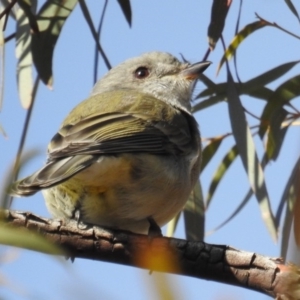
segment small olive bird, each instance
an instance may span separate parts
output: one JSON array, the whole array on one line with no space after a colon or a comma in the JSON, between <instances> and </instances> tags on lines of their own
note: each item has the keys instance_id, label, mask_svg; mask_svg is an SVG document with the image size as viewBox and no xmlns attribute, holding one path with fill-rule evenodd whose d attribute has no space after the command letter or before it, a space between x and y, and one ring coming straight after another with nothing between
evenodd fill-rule
<instances>
[{"instance_id":1,"label":"small olive bird","mask_svg":"<svg viewBox=\"0 0 300 300\"><path fill-rule=\"evenodd\" d=\"M66 118L48 146L48 159L46 165L32 175L14 183L11 189L11 194L17 196L28 196L42 190L48 210L53 216L64 220L75 219L84 223L119 229L128 230L139 233L147 233L151 224L162 226L174 217L184 206L199 176L201 159L201 141L197 123L191 113L191 98L195 83L199 76L211 62L201 62L193 64L181 62L170 54L161 52L149 52L135 58L130 59L113 68L95 85L89 98L77 105Z\"/></svg>"}]
</instances>

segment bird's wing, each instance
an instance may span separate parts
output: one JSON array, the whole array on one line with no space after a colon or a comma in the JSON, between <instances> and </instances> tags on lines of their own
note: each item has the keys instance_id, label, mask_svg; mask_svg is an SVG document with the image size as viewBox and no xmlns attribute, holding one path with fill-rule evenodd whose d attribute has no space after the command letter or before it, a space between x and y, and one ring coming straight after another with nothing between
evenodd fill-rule
<instances>
[{"instance_id":1,"label":"bird's wing","mask_svg":"<svg viewBox=\"0 0 300 300\"><path fill-rule=\"evenodd\" d=\"M66 180L97 161L101 155L128 153L141 153L179 155L188 155L199 150L200 140L196 122L192 116L148 95L136 95L126 91L117 91L93 96L84 102L88 110L81 111L82 103L73 110L57 134L53 137L48 149L48 162L44 167L30 176L14 184L11 193L15 195L31 195L41 189L53 186ZM109 104L109 108L105 107Z\"/></svg>"},{"instance_id":2,"label":"bird's wing","mask_svg":"<svg viewBox=\"0 0 300 300\"><path fill-rule=\"evenodd\" d=\"M104 113L98 111L79 120L74 123L64 125L53 138L49 146L49 161L68 156L93 154L92 155L144 152L156 154L176 154L174 155L186 154L190 151L193 137L191 130L191 116L159 100L147 95L143 95L131 96L129 104L125 91L123 91L122 96L117 92L110 92L109 95L115 99L121 98L119 102L114 105L113 111ZM89 100L95 102L107 101L107 98L100 94Z\"/></svg>"}]
</instances>

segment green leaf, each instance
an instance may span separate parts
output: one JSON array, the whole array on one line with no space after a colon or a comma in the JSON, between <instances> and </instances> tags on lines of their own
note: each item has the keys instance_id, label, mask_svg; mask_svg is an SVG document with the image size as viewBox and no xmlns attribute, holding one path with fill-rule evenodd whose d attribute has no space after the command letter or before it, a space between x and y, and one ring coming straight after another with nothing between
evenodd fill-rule
<instances>
[{"instance_id":1,"label":"green leaf","mask_svg":"<svg viewBox=\"0 0 300 300\"><path fill-rule=\"evenodd\" d=\"M281 108L278 108L272 115L270 126L267 137L267 141L266 150L268 157L269 160L276 160L280 152L281 146L283 145L283 141L287 131L288 127L286 127L282 128L282 122L285 120L288 113L285 109Z\"/></svg>"},{"instance_id":2,"label":"green leaf","mask_svg":"<svg viewBox=\"0 0 300 300\"><path fill-rule=\"evenodd\" d=\"M32 50L33 60L37 70L38 74L41 79L47 86L52 87L53 81L52 66L53 54L56 43L59 36L61 32L63 26L68 17L71 13L76 5L78 1L76 0L67 0L63 1L55 0L47 0L42 7L39 12L37 16L37 20L39 31L39 33L34 33L32 36Z\"/></svg>"},{"instance_id":3,"label":"green leaf","mask_svg":"<svg viewBox=\"0 0 300 300\"><path fill-rule=\"evenodd\" d=\"M219 148L223 140L223 137L219 138L215 138L210 141L207 146L203 149L202 154L201 171L202 173L206 166Z\"/></svg>"},{"instance_id":4,"label":"green leaf","mask_svg":"<svg viewBox=\"0 0 300 300\"><path fill-rule=\"evenodd\" d=\"M251 89L260 86L264 86L276 80L281 77L294 67L294 66L300 62L298 59L297 61L289 62L278 66L261 74L256 77L249 80L242 85L244 85L246 89Z\"/></svg>"},{"instance_id":5,"label":"green leaf","mask_svg":"<svg viewBox=\"0 0 300 300\"><path fill-rule=\"evenodd\" d=\"M17 67L17 76L19 96L21 101L22 107L26 109L30 107L32 99L33 79L32 70L33 64L31 48L31 27L29 23L29 18L26 16L30 13L25 14L23 6L30 11L29 5L25 5L23 1L19 2L23 4L16 11L16 56L18 60Z\"/></svg>"},{"instance_id":6,"label":"green leaf","mask_svg":"<svg viewBox=\"0 0 300 300\"><path fill-rule=\"evenodd\" d=\"M234 55L237 49L242 42L250 35L257 30L260 29L269 24L263 21L257 21L247 25L235 36L233 40L228 47L225 52L221 59L221 60L217 69L217 74L218 74L222 66L226 60L230 60Z\"/></svg>"},{"instance_id":7,"label":"green leaf","mask_svg":"<svg viewBox=\"0 0 300 300\"><path fill-rule=\"evenodd\" d=\"M271 118L276 117L277 111L287 104L292 100L300 95L300 75L297 75L281 84L270 96L261 116L261 120L259 132L260 136L263 137L265 133L271 124L273 119Z\"/></svg>"},{"instance_id":8,"label":"green leaf","mask_svg":"<svg viewBox=\"0 0 300 300\"><path fill-rule=\"evenodd\" d=\"M6 139L7 137L7 135L4 129L0 123L0 134L2 134Z\"/></svg>"},{"instance_id":9,"label":"green leaf","mask_svg":"<svg viewBox=\"0 0 300 300\"><path fill-rule=\"evenodd\" d=\"M56 255L62 255L66 253L63 250L54 244L50 242L44 237L41 235L24 228L16 228L8 225L2 222L0 225L0 244L4 245L17 247L36 251L49 254Z\"/></svg>"},{"instance_id":10,"label":"green leaf","mask_svg":"<svg viewBox=\"0 0 300 300\"><path fill-rule=\"evenodd\" d=\"M131 27L132 18L132 14L130 0L117 0L125 17L125 18L127 21L130 27Z\"/></svg>"},{"instance_id":11,"label":"green leaf","mask_svg":"<svg viewBox=\"0 0 300 300\"><path fill-rule=\"evenodd\" d=\"M214 173L213 178L211 182L208 190L208 194L206 198L206 209L207 209L216 190L221 180L231 165L238 155L238 150L236 145L235 144L228 152L224 157Z\"/></svg>"},{"instance_id":12,"label":"green leaf","mask_svg":"<svg viewBox=\"0 0 300 300\"><path fill-rule=\"evenodd\" d=\"M184 216L186 239L190 241L202 241L204 238L205 213L203 196L200 181L198 180L193 190L190 195L186 204L183 212Z\"/></svg>"},{"instance_id":13,"label":"green leaf","mask_svg":"<svg viewBox=\"0 0 300 300\"><path fill-rule=\"evenodd\" d=\"M299 157L295 164L290 176L286 185L279 204L276 215L276 221L279 227L281 216L286 203L286 209L283 226L282 225L281 255L282 257L286 258L291 230L293 218L293 214L295 209L295 205L297 197L297 191L299 191L300 157ZM297 234L299 239L299 231ZM299 215L297 217L299 220Z\"/></svg>"},{"instance_id":14,"label":"green leaf","mask_svg":"<svg viewBox=\"0 0 300 300\"><path fill-rule=\"evenodd\" d=\"M27 18L28 19L26 23L29 23L31 29L34 33L38 33L39 31L38 24L36 18L37 0L18 0L19 8L16 8L16 12L20 9L22 9Z\"/></svg>"},{"instance_id":15,"label":"green leaf","mask_svg":"<svg viewBox=\"0 0 300 300\"><path fill-rule=\"evenodd\" d=\"M296 9L291 0L285 0L286 3L289 8L294 15L295 15L299 22L300 22L300 18L298 13Z\"/></svg>"},{"instance_id":16,"label":"green leaf","mask_svg":"<svg viewBox=\"0 0 300 300\"><path fill-rule=\"evenodd\" d=\"M166 234L167 237L173 237L174 234L177 227L177 226L180 216L182 212L179 212L172 220L167 223L167 227Z\"/></svg>"},{"instance_id":17,"label":"green leaf","mask_svg":"<svg viewBox=\"0 0 300 300\"><path fill-rule=\"evenodd\" d=\"M251 198L251 197L253 194L252 190L250 189L244 198L238 206L228 218L216 227L205 234L208 235L209 235L215 232L220 229L228 223L236 216L238 215L238 214L245 206Z\"/></svg>"},{"instance_id":18,"label":"green leaf","mask_svg":"<svg viewBox=\"0 0 300 300\"><path fill-rule=\"evenodd\" d=\"M208 37L209 45L212 51L214 49L216 44L222 33L225 24L225 20L230 6L232 1L230 0L213 0L213 2L211 12L211 18L210 23L208 29Z\"/></svg>"},{"instance_id":19,"label":"green leaf","mask_svg":"<svg viewBox=\"0 0 300 300\"><path fill-rule=\"evenodd\" d=\"M2 29L4 25L4 22L5 18L1 18L3 19L0 19L0 29L1 27L0 34L0 110L1 112L3 102L4 84L4 74L5 68L4 70L5 62L5 48L4 33ZM3 8L1 5L0 8L0 14L3 10Z\"/></svg>"},{"instance_id":20,"label":"green leaf","mask_svg":"<svg viewBox=\"0 0 300 300\"><path fill-rule=\"evenodd\" d=\"M238 149L252 189L258 201L260 208L262 217L272 237L276 241L277 239L277 230L274 217L271 209L270 202L264 177L264 173L258 158L251 132L247 123L244 111L234 84L231 73L228 68L228 103L229 113L233 135L235 139Z\"/></svg>"}]
</instances>

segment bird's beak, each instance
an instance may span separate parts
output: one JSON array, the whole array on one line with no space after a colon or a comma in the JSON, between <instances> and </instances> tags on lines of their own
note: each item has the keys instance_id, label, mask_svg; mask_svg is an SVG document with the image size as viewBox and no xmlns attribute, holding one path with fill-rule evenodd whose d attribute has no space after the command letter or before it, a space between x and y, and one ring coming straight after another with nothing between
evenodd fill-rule
<instances>
[{"instance_id":1,"label":"bird's beak","mask_svg":"<svg viewBox=\"0 0 300 300\"><path fill-rule=\"evenodd\" d=\"M181 72L180 70L180 74L184 77L189 80L194 80L198 78L201 73L205 71L207 67L212 63L208 61L204 61L202 62L198 62L191 65L189 65L184 69Z\"/></svg>"}]
</instances>

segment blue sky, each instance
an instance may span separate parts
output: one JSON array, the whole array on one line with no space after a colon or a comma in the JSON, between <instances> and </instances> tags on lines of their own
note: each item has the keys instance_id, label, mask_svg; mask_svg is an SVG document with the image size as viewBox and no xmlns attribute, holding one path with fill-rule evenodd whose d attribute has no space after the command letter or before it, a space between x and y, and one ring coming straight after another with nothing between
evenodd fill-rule
<instances>
[{"instance_id":1,"label":"blue sky","mask_svg":"<svg viewBox=\"0 0 300 300\"><path fill-rule=\"evenodd\" d=\"M0 260L2 255L9 255L10 261L1 263L1 277L13 283L13 288L3 287L0 291L0 299L19 299L159 299L155 283L157 274L148 275L148 271L106 263L77 259L73 263L67 262L63 263L55 258L34 252L3 247L0 250ZM101 36L101 43L112 65L116 65L128 58L153 50L169 52L178 57L183 54L185 58L192 62L200 61L207 49L207 27L209 23L211 1L182 0L148 1L131 0L133 16L131 29L128 25L116 1L109 1L108 7ZM54 88L52 92L40 84L25 147L26 150L38 149L42 152L22 170L21 176L28 175L44 164L47 145L64 118L73 107L88 96L93 86L93 74L94 46L91 34L78 5L64 27L54 53ZM273 28L267 27L257 32L243 43L239 49L237 59L239 74L242 80L246 80L282 63L299 59L299 41ZM279 256L279 245L274 244L262 221L256 200L252 198L243 211L229 224L215 233L206 237L205 242L220 244L228 244L236 248L271 256ZM4 102L0 118L0 123L6 131L8 138L0 137L0 176L4 177L13 160L16 153L25 116L25 112L21 107L18 97L16 83L16 64L13 40L7 46L5 52L5 87ZM248 190L247 176L243 171L241 162L238 158L231 168L226 178L219 188L207 212L206 219L206 230L209 231L222 222L237 206ZM263 295L239 288L182 276L168 275L164 279L174 290L174 299L268 299ZM277 208L280 197L294 163L299 153L299 128L290 128L285 142L288 146L283 149L277 162L273 162L266 170L267 184L273 208ZM250 0L244 2L241 23L241 27L256 20L254 12L271 22L275 22L296 33L299 32L299 24L296 18L291 14L283 0ZM203 138L222 134L230 131L227 104L222 103L196 114ZM32 197L16 199L13 204L14 209L30 211L43 216L49 216L40 193ZM234 142L230 137L223 143L218 155L208 166L201 178L205 195L209 182L221 158ZM214 64L204 73L219 83L226 79L225 69L216 78L216 69L222 54L221 44L208 58ZM239 1L234 1L228 16L224 37L226 44L230 42L234 33ZM89 9L97 25L102 9L103 1L89 1ZM244 97L243 104L252 111L259 112L264 102ZM99 78L107 72L102 60L99 66ZM175 236L183 238L183 225L181 221ZM285 79L300 72L297 66L286 75ZM14 32L14 23L10 20L6 33ZM204 87L200 82L195 90L200 92ZM279 82L275 82L270 87L275 88ZM261 156L262 150L260 145L258 151ZM250 119L251 125L256 123ZM297 2L298 12L300 6Z\"/></svg>"}]
</instances>

